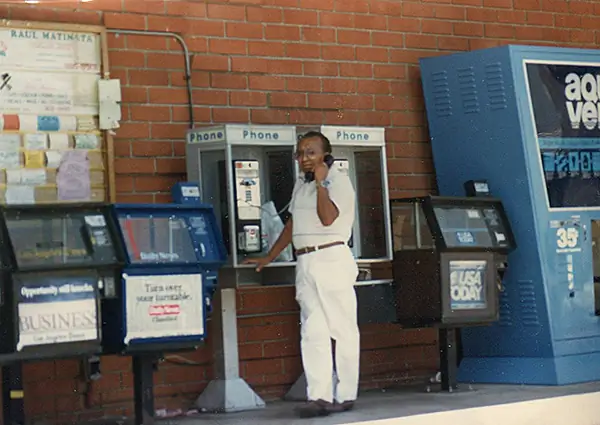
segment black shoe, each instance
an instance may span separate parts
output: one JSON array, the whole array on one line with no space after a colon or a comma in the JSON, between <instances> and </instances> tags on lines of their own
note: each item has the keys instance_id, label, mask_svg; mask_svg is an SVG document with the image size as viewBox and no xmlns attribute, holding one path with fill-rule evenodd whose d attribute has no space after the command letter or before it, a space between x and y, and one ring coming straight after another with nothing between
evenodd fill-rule
<instances>
[{"instance_id":1,"label":"black shoe","mask_svg":"<svg viewBox=\"0 0 600 425\"><path fill-rule=\"evenodd\" d=\"M323 400L317 400L315 401L310 401L304 405L296 408L297 415L301 418L311 418L327 416L330 414L330 410L332 407L334 405Z\"/></svg>"},{"instance_id":2,"label":"black shoe","mask_svg":"<svg viewBox=\"0 0 600 425\"><path fill-rule=\"evenodd\" d=\"M347 401L340 403L336 402L328 407L329 412L332 413L337 413L346 412L352 410L354 407L354 401Z\"/></svg>"}]
</instances>

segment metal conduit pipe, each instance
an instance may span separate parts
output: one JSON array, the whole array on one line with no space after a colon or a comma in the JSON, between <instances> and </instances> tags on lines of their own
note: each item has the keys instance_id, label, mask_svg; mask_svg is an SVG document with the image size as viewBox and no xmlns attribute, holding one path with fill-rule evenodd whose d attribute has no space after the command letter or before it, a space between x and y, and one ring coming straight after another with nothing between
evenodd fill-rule
<instances>
[{"instance_id":1,"label":"metal conduit pipe","mask_svg":"<svg viewBox=\"0 0 600 425\"><path fill-rule=\"evenodd\" d=\"M185 77L188 95L188 103L190 128L194 128L195 124L192 93L191 64L189 53L189 50L184 38L180 35L174 32L158 31L131 30L111 29L107 29L107 32L116 34L131 35L156 36L171 37L177 40L183 49L185 64Z\"/></svg>"}]
</instances>

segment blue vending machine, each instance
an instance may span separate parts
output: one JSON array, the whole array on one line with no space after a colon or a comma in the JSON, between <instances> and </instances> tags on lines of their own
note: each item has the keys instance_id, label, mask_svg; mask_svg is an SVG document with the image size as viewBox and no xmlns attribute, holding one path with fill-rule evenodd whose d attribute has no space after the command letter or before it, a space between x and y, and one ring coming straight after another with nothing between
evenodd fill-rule
<instances>
[{"instance_id":1,"label":"blue vending machine","mask_svg":"<svg viewBox=\"0 0 600 425\"><path fill-rule=\"evenodd\" d=\"M153 370L157 358L166 353L184 350L193 350L205 340L207 307L211 301L210 296L204 288L205 273L219 267L226 259L225 250L211 205L113 205L113 214L125 251L126 262L122 272L122 281L115 300L106 300L103 305L104 354L133 355L134 389L136 414L136 423L149 423L154 415L153 398Z\"/></svg>"},{"instance_id":2,"label":"blue vending machine","mask_svg":"<svg viewBox=\"0 0 600 425\"><path fill-rule=\"evenodd\" d=\"M463 184L470 180L486 179L494 196L502 199L515 234L518 249L510 255L501 293L499 322L490 327L466 329L463 334L464 356L459 373L461 381L476 382L561 385L600 379L600 187L600 51L542 47L506 46L421 60L422 80L438 187L441 195L464 196Z\"/></svg>"}]
</instances>

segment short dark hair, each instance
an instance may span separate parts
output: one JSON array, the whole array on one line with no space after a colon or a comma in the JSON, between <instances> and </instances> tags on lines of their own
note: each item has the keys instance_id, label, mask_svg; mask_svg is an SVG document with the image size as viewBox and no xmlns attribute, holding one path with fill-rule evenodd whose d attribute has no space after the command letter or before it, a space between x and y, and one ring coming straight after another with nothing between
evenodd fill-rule
<instances>
[{"instance_id":1,"label":"short dark hair","mask_svg":"<svg viewBox=\"0 0 600 425\"><path fill-rule=\"evenodd\" d=\"M321 140L322 146L324 153L332 153L332 148L330 140L322 133L319 131L308 131L308 132L298 137L298 143L306 139L313 138L318 138Z\"/></svg>"}]
</instances>

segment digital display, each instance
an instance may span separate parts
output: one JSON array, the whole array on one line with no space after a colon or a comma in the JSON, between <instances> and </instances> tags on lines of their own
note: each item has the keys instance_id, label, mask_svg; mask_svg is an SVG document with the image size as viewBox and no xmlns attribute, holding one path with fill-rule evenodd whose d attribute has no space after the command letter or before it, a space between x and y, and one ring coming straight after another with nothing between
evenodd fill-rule
<instances>
[{"instance_id":1,"label":"digital display","mask_svg":"<svg viewBox=\"0 0 600 425\"><path fill-rule=\"evenodd\" d=\"M130 261L135 264L168 264L197 262L197 257L186 221L180 217L133 217L122 214L119 218L119 223L125 242Z\"/></svg>"},{"instance_id":2,"label":"digital display","mask_svg":"<svg viewBox=\"0 0 600 425\"><path fill-rule=\"evenodd\" d=\"M595 65L540 63L527 63L527 79L536 134L550 208L579 207L600 207L600 132L597 107L599 99L597 82L600 75L600 67Z\"/></svg>"},{"instance_id":3,"label":"digital display","mask_svg":"<svg viewBox=\"0 0 600 425\"><path fill-rule=\"evenodd\" d=\"M96 212L83 212L47 215L33 214L25 214L9 210L5 215L8 230L18 267L70 265L82 265L87 263L110 262L116 261L116 257L112 237L106 225L104 216Z\"/></svg>"},{"instance_id":4,"label":"digital display","mask_svg":"<svg viewBox=\"0 0 600 425\"><path fill-rule=\"evenodd\" d=\"M499 214L493 206L478 207L464 206L434 206L434 212L445 242L448 247L470 247L489 248L508 247L509 243L507 231Z\"/></svg>"}]
</instances>

